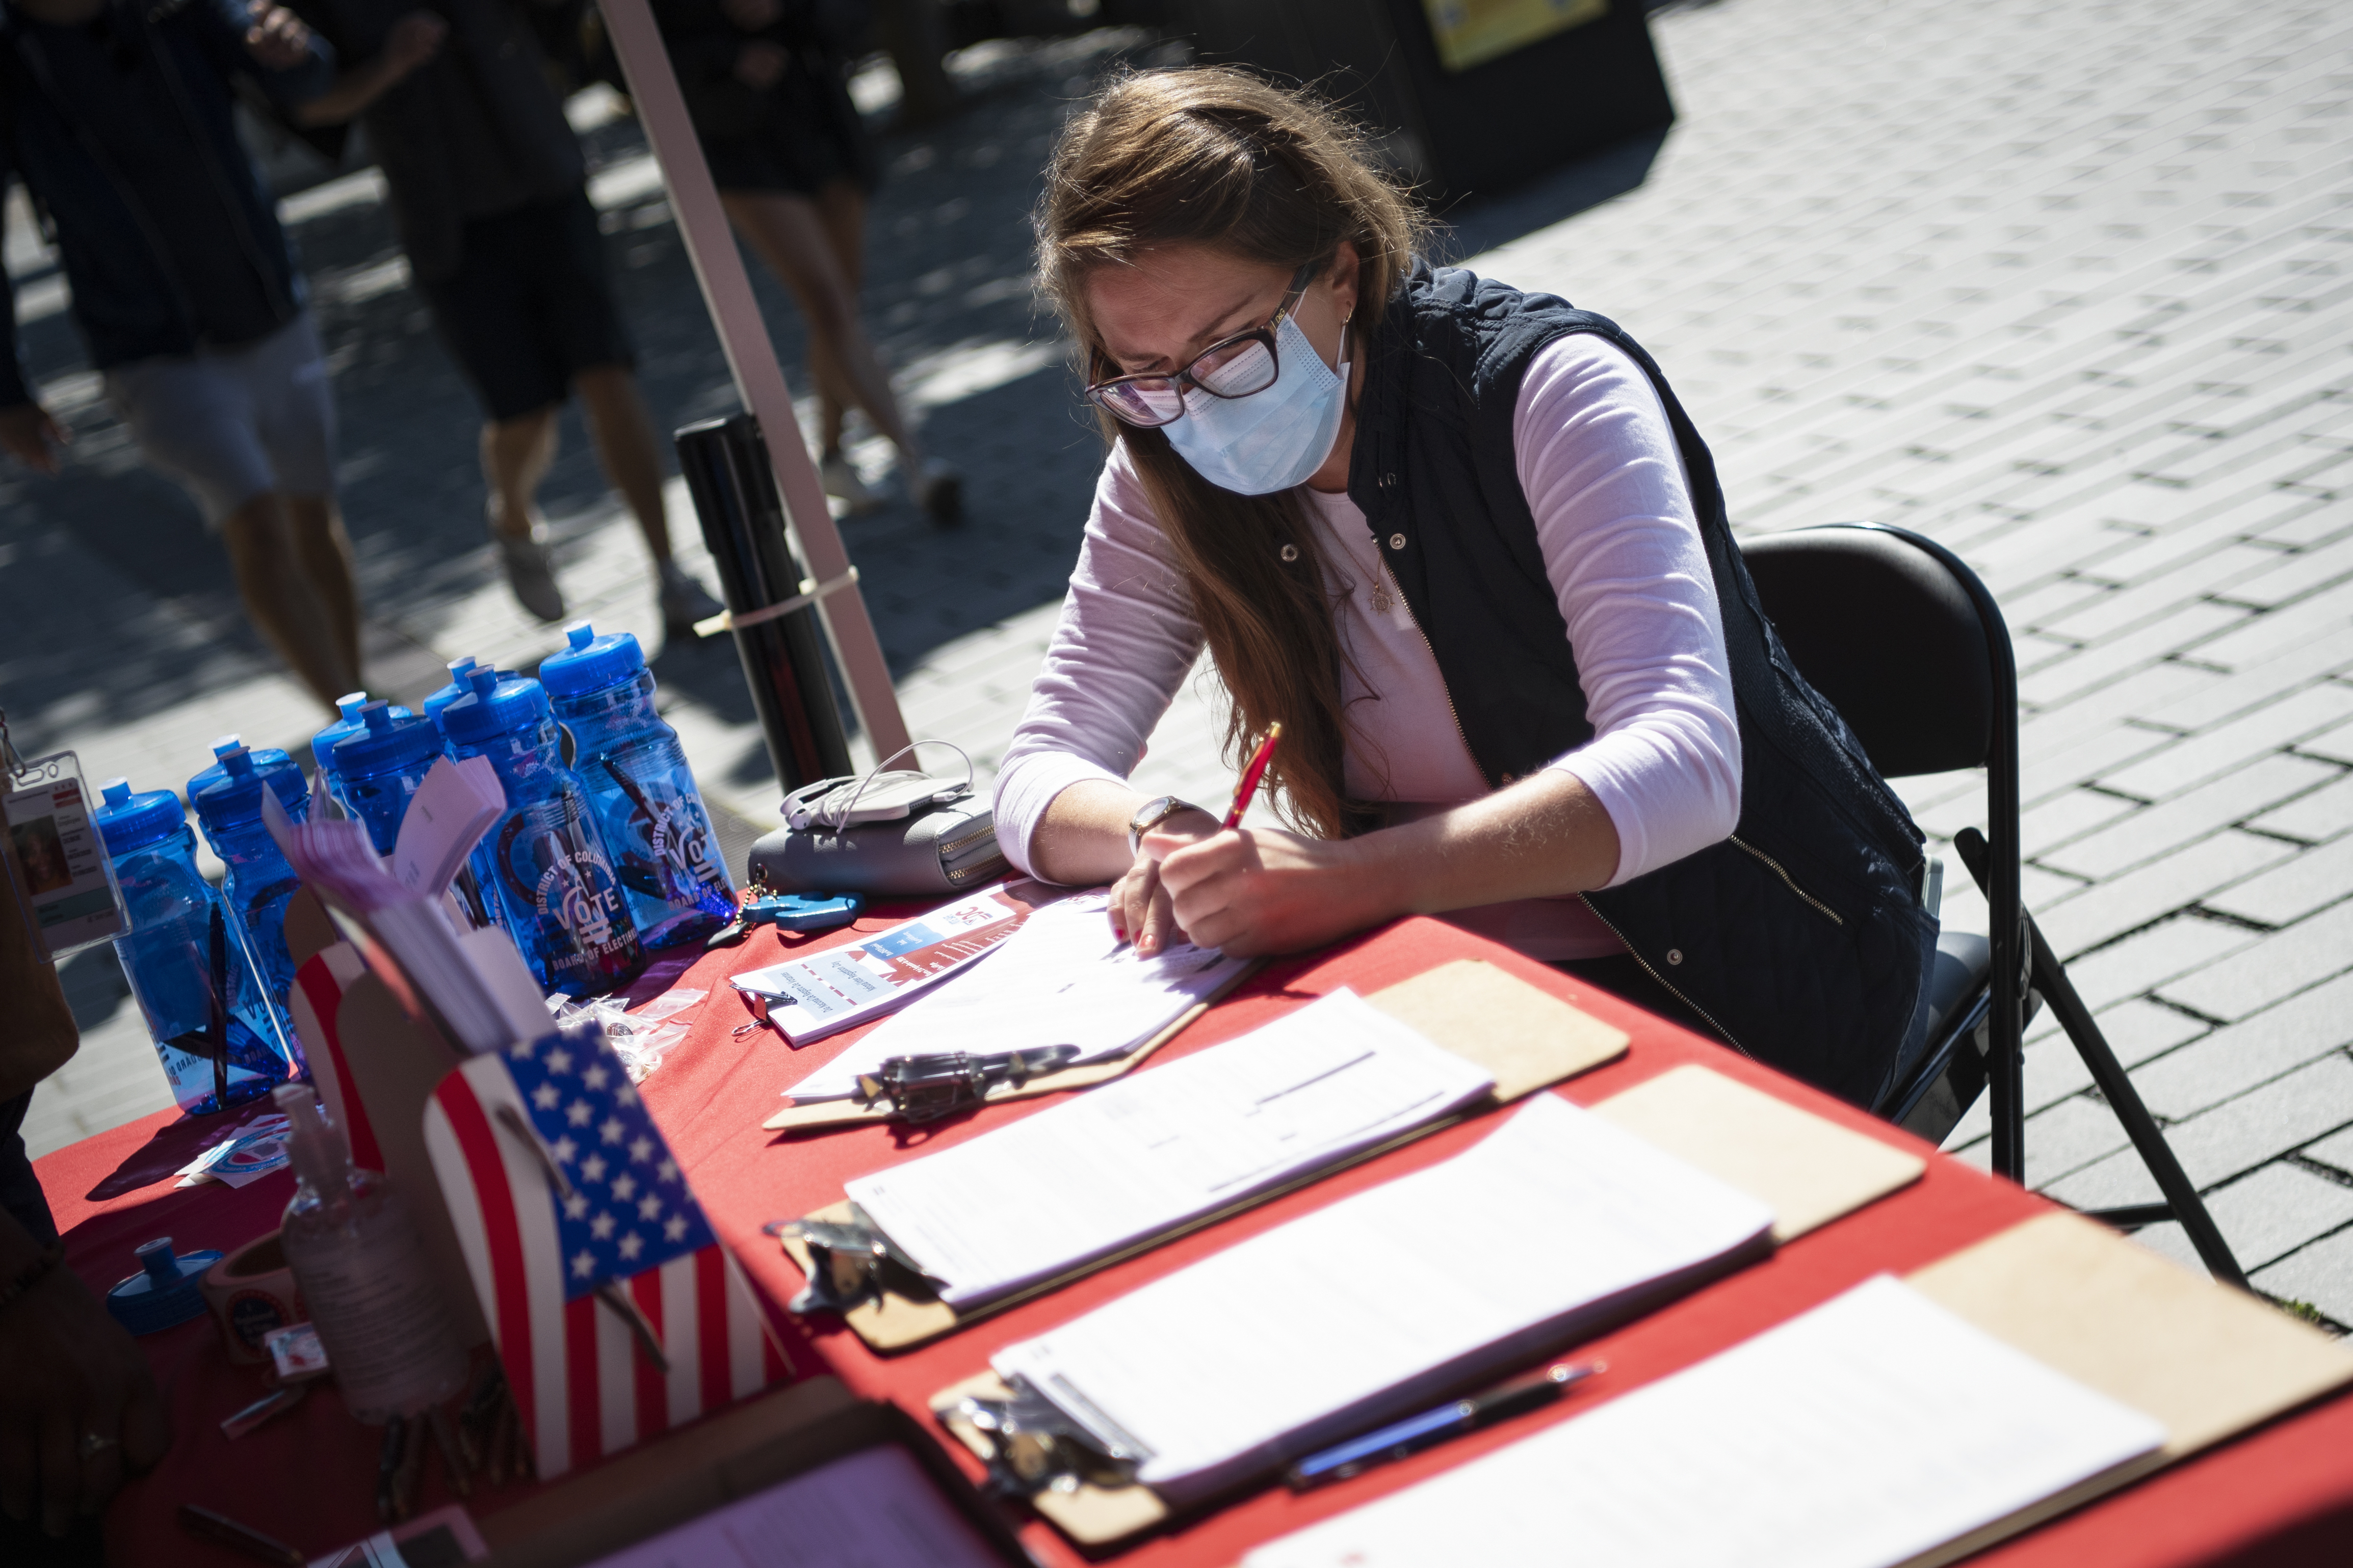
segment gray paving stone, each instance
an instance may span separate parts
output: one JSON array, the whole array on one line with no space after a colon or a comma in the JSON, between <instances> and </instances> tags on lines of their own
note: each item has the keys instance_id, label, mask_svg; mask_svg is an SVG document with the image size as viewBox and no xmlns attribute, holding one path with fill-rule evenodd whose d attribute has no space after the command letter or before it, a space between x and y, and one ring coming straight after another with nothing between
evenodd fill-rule
<instances>
[{"instance_id":1,"label":"gray paving stone","mask_svg":"<svg viewBox=\"0 0 2353 1568\"><path fill-rule=\"evenodd\" d=\"M2094 831L2126 815L2142 809L2137 802L2110 793L2077 788L2045 799L2020 816L2021 852L2030 857L2037 857ZM1970 821L1983 816L1983 801L1979 799L1969 803L1978 814Z\"/></svg>"},{"instance_id":2,"label":"gray paving stone","mask_svg":"<svg viewBox=\"0 0 2353 1568\"><path fill-rule=\"evenodd\" d=\"M2340 898L2353 883L2353 837L2295 853L2285 864L2207 899L2208 907L2274 926L2284 926Z\"/></svg>"},{"instance_id":3,"label":"gray paving stone","mask_svg":"<svg viewBox=\"0 0 2353 1568\"><path fill-rule=\"evenodd\" d=\"M2027 1185L2038 1188L2091 1163L2126 1143L2126 1135L2112 1110L2103 1102L2079 1094L2027 1117L2024 1123Z\"/></svg>"},{"instance_id":4,"label":"gray paving stone","mask_svg":"<svg viewBox=\"0 0 2353 1568\"><path fill-rule=\"evenodd\" d=\"M2279 559L2265 571L2237 580L2221 591L2223 596L2241 603L2274 607L2306 594L2321 591L2353 574L2353 535Z\"/></svg>"},{"instance_id":5,"label":"gray paving stone","mask_svg":"<svg viewBox=\"0 0 2353 1568\"><path fill-rule=\"evenodd\" d=\"M2321 734L2297 743L2297 749L2305 753L2347 763L2353 763L2353 721L2336 727ZM2332 683L2332 693L2342 683ZM2335 700L2332 694L2327 700Z\"/></svg>"},{"instance_id":6,"label":"gray paving stone","mask_svg":"<svg viewBox=\"0 0 2353 1568\"><path fill-rule=\"evenodd\" d=\"M2235 626L2247 618L2247 612L2232 606L2200 601L2186 605L2165 624L2141 627L2049 663L2020 678L2020 699L2039 705L2049 705L2085 692L2203 638Z\"/></svg>"},{"instance_id":7,"label":"gray paving stone","mask_svg":"<svg viewBox=\"0 0 2353 1568\"><path fill-rule=\"evenodd\" d=\"M2353 1040L2353 974L2348 974L2300 994L2147 1064L2131 1075L2146 1103L2158 1115L2178 1121L2277 1078Z\"/></svg>"},{"instance_id":8,"label":"gray paving stone","mask_svg":"<svg viewBox=\"0 0 2353 1568\"><path fill-rule=\"evenodd\" d=\"M2105 827L2036 858L2052 868L2088 878L2108 878L2158 857L2167 856L2227 825L2242 822L2272 805L2336 780L2340 772L2329 764L2282 752L2265 753L2240 768L2155 805L2126 815Z\"/></svg>"},{"instance_id":9,"label":"gray paving stone","mask_svg":"<svg viewBox=\"0 0 2353 1568\"><path fill-rule=\"evenodd\" d=\"M2166 983L2257 943L2261 935L2241 926L2185 912L2067 964L2069 977L2084 1002L2096 1016L2112 1004L2165 986Z\"/></svg>"},{"instance_id":10,"label":"gray paving stone","mask_svg":"<svg viewBox=\"0 0 2353 1568\"><path fill-rule=\"evenodd\" d=\"M2264 935L2211 965L2160 984L2158 990L2165 998L2211 1017L2235 1021L2344 971L2353 949L2353 900L2325 910L2279 931Z\"/></svg>"},{"instance_id":11,"label":"gray paving stone","mask_svg":"<svg viewBox=\"0 0 2353 1568\"><path fill-rule=\"evenodd\" d=\"M2198 901L2242 913L2233 904L2214 902L2214 895L2298 853L2291 845L2228 828L2166 858L2094 886L2055 905L2039 902L2034 906L2038 921L2057 954L2070 960L2088 948Z\"/></svg>"},{"instance_id":12,"label":"gray paving stone","mask_svg":"<svg viewBox=\"0 0 2353 1568\"><path fill-rule=\"evenodd\" d=\"M2186 685L2142 715L2152 721L2194 731L2245 713L2275 695L2303 688L2321 679L2343 675L2353 668L2353 625L2337 630L2323 629L2303 640L2295 640L2261 662L2235 665L2226 676L2194 689ZM2183 657L2204 659L2203 649L2189 649Z\"/></svg>"},{"instance_id":13,"label":"gray paving stone","mask_svg":"<svg viewBox=\"0 0 2353 1568\"><path fill-rule=\"evenodd\" d=\"M2353 1222L2353 1189L2289 1164L2271 1164L2204 1196L2209 1212L2241 1268L2250 1275L2317 1239ZM2203 1268L2180 1225L2170 1222L2135 1232L2134 1239L2194 1269Z\"/></svg>"},{"instance_id":14,"label":"gray paving stone","mask_svg":"<svg viewBox=\"0 0 2353 1568\"><path fill-rule=\"evenodd\" d=\"M2327 1165L2341 1172L2353 1175L2353 1128L2310 1144L2299 1152L2304 1157Z\"/></svg>"},{"instance_id":15,"label":"gray paving stone","mask_svg":"<svg viewBox=\"0 0 2353 1568\"><path fill-rule=\"evenodd\" d=\"M2353 1062L2334 1054L2167 1129L2168 1141L2195 1186L2201 1192L2353 1121ZM2137 1152L2127 1148L2050 1184L2049 1194L2079 1208L2154 1201L2161 1194L2139 1165Z\"/></svg>"},{"instance_id":16,"label":"gray paving stone","mask_svg":"<svg viewBox=\"0 0 2353 1568\"><path fill-rule=\"evenodd\" d=\"M2333 681L2322 681L2279 697L2232 720L2180 741L2126 766L2097 775L2103 786L2153 801L2175 795L2229 771L2263 753L2295 745L2312 755L2310 744L2297 745L2353 713L2353 688Z\"/></svg>"},{"instance_id":17,"label":"gray paving stone","mask_svg":"<svg viewBox=\"0 0 2353 1568\"><path fill-rule=\"evenodd\" d=\"M2255 817L2245 825L2252 829L2279 834L2317 843L2353 830L2353 775L2348 775L2327 786Z\"/></svg>"},{"instance_id":18,"label":"gray paving stone","mask_svg":"<svg viewBox=\"0 0 2353 1568\"><path fill-rule=\"evenodd\" d=\"M2256 1289L2281 1300L2306 1302L2339 1323L2353 1322L2353 1232L2341 1231L2302 1249L2252 1276L2249 1282Z\"/></svg>"}]
</instances>

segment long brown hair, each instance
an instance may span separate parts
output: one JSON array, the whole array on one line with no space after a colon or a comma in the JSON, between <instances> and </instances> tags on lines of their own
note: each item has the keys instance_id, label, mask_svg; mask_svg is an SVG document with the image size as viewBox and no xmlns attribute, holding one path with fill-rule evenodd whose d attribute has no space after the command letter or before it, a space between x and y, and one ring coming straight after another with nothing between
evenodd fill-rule
<instances>
[{"instance_id":1,"label":"long brown hair","mask_svg":"<svg viewBox=\"0 0 2353 1568\"><path fill-rule=\"evenodd\" d=\"M1123 74L1103 88L1069 122L1051 156L1036 216L1040 288L1067 321L1090 369L1106 358L1086 306L1084 280L1096 267L1131 264L1155 247L1196 243L1290 271L1314 261L1327 273L1344 242L1358 255L1357 301L1350 332L1361 346L1401 278L1425 229L1419 212L1370 156L1366 134L1322 100L1228 66ZM1247 498L1208 483L1173 448L1162 430L1131 427L1099 411L1106 439L1124 442L1189 593L1192 609L1232 700L1225 742L1229 760L1274 721L1286 727L1271 772L1286 816L1310 832L1339 837L1358 819L1344 794L1345 716L1340 693L1341 648L1326 595L1336 577L1294 491Z\"/></svg>"}]
</instances>

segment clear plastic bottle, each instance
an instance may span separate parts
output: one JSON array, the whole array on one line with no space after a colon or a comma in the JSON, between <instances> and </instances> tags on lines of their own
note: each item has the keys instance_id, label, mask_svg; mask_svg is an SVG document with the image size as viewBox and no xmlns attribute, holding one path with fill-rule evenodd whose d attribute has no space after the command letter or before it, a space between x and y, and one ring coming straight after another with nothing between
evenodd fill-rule
<instances>
[{"instance_id":1,"label":"clear plastic bottle","mask_svg":"<svg viewBox=\"0 0 2353 1568\"><path fill-rule=\"evenodd\" d=\"M310 806L306 784L299 765L281 749L248 750L232 735L215 746L216 763L188 781L188 798L206 838L227 869L223 891L238 921L249 956L279 1012L286 1013L296 970L283 931L287 906L301 883L269 834L262 816L262 790L273 791L292 822L302 823ZM307 1077L298 1034L289 1030L287 1042L296 1057L297 1077Z\"/></svg>"},{"instance_id":2,"label":"clear plastic bottle","mask_svg":"<svg viewBox=\"0 0 2353 1568\"><path fill-rule=\"evenodd\" d=\"M206 1114L259 1098L298 1070L292 1027L251 963L238 921L222 894L206 881L195 863L195 837L178 796L168 791L132 792L126 779L107 781L94 819L113 866L131 923L113 942L180 1108L190 1114Z\"/></svg>"},{"instance_id":3,"label":"clear plastic bottle","mask_svg":"<svg viewBox=\"0 0 2353 1568\"><path fill-rule=\"evenodd\" d=\"M313 764L324 779L328 795L348 812L340 779L333 771L332 748L337 741L364 728L357 715L369 700L365 691L354 691L336 700L340 718L316 733L311 743ZM395 712L405 717L407 713L406 709L394 709Z\"/></svg>"},{"instance_id":4,"label":"clear plastic bottle","mask_svg":"<svg viewBox=\"0 0 2353 1568\"><path fill-rule=\"evenodd\" d=\"M655 681L637 638L627 633L596 637L588 622L567 626L568 649L543 660L538 673L557 720L571 731L576 747L571 766L586 794L643 942L655 951L705 937L734 918L737 903L715 834L674 729L658 716L654 703Z\"/></svg>"},{"instance_id":5,"label":"clear plastic bottle","mask_svg":"<svg viewBox=\"0 0 2353 1568\"><path fill-rule=\"evenodd\" d=\"M422 1243L405 1198L382 1174L353 1166L343 1139L307 1086L283 1085L274 1100L290 1122L289 1152L299 1183L281 1224L282 1248L351 1415L364 1425L382 1425L394 1415L411 1415L454 1395L464 1384L469 1362L427 1263Z\"/></svg>"},{"instance_id":6,"label":"clear plastic bottle","mask_svg":"<svg viewBox=\"0 0 2353 1568\"><path fill-rule=\"evenodd\" d=\"M646 964L645 952L585 790L562 759L554 721L543 688L534 679L478 668L470 676L474 690L442 710L443 727L458 757L486 756L492 762L504 792L508 808L486 839L507 929L543 989L576 997L608 993L633 979Z\"/></svg>"}]
</instances>

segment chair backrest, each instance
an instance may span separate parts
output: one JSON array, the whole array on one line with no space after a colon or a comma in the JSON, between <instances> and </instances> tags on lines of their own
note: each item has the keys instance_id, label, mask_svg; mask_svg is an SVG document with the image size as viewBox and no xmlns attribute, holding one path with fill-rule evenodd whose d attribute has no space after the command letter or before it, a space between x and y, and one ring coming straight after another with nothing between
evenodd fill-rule
<instances>
[{"instance_id":1,"label":"chair backrest","mask_svg":"<svg viewBox=\"0 0 2353 1568\"><path fill-rule=\"evenodd\" d=\"M1900 530L1868 524L1834 524L1744 540L1741 548L1764 607L1798 668L1840 710L1883 775L1893 777L1974 767L1987 763L1999 709L1991 637L2008 638L1990 601L1967 567L1932 542ZM1979 596L1996 618L1990 628L1978 607Z\"/></svg>"}]
</instances>

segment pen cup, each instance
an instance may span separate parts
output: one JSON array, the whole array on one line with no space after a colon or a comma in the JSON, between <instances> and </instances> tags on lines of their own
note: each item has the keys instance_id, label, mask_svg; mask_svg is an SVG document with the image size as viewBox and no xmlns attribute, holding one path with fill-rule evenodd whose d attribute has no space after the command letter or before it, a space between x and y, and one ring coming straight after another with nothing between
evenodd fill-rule
<instances>
[{"instance_id":1,"label":"pen cup","mask_svg":"<svg viewBox=\"0 0 2353 1568\"><path fill-rule=\"evenodd\" d=\"M305 1310L282 1250L280 1232L274 1230L230 1252L206 1272L200 1287L220 1329L230 1361L241 1364L264 1364L271 1360L264 1345L269 1333L306 1320Z\"/></svg>"}]
</instances>

